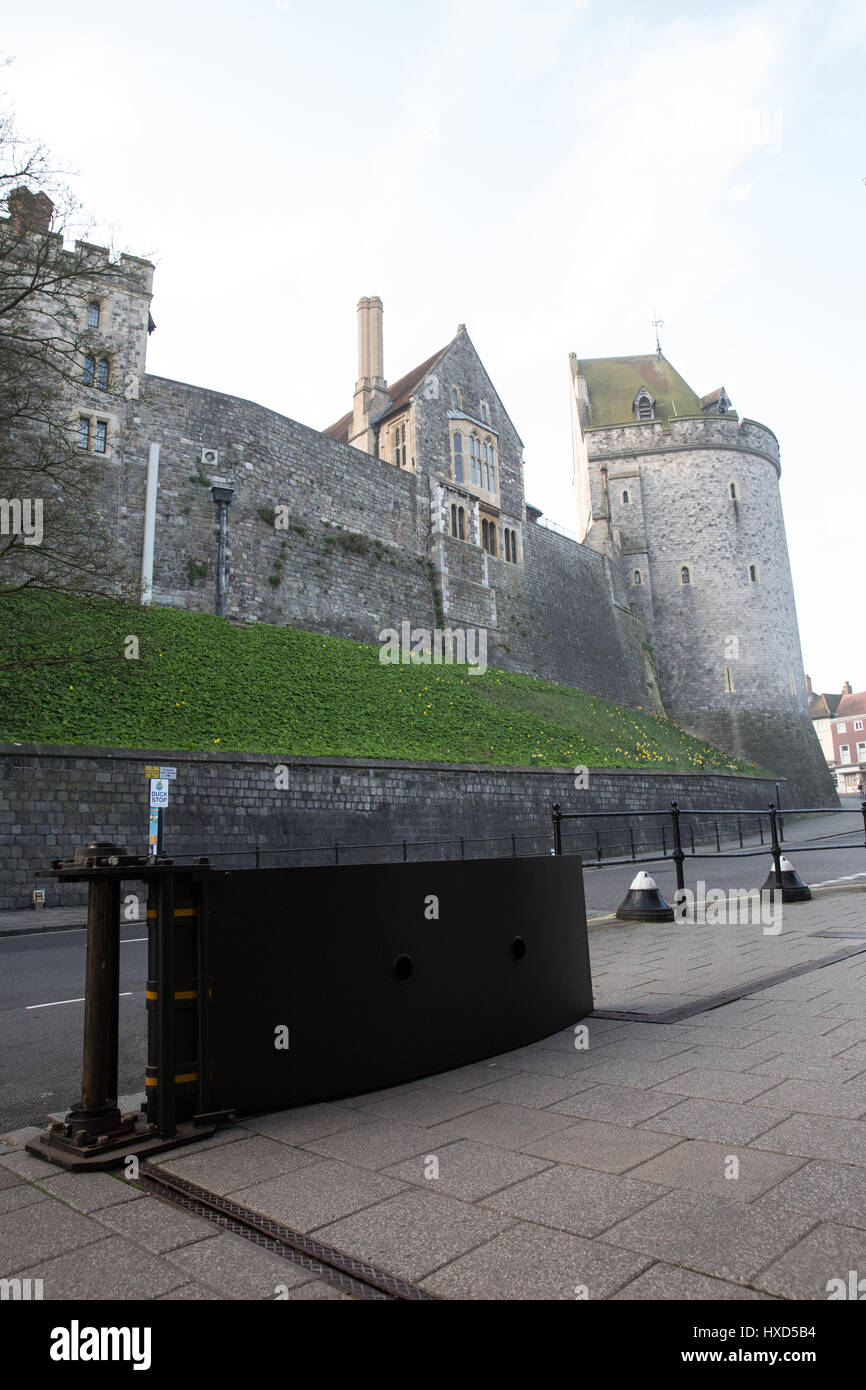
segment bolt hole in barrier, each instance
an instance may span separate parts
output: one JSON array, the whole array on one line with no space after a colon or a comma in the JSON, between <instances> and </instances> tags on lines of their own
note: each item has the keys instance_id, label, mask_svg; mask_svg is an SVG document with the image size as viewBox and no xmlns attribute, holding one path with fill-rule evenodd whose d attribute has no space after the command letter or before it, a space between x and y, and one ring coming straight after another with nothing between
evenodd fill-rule
<instances>
[{"instance_id":1,"label":"bolt hole in barrier","mask_svg":"<svg viewBox=\"0 0 866 1390\"><path fill-rule=\"evenodd\" d=\"M211 874L205 914L209 981L206 1029L211 1105L247 1114L361 1093L444 1071L515 1049L575 1024L593 1009L582 870L579 856L239 870Z\"/></svg>"},{"instance_id":2,"label":"bolt hole in barrier","mask_svg":"<svg viewBox=\"0 0 866 1390\"><path fill-rule=\"evenodd\" d=\"M410 956L402 955L397 957L394 963L394 972L395 978L399 981L405 981L409 979L413 972L413 964Z\"/></svg>"}]
</instances>

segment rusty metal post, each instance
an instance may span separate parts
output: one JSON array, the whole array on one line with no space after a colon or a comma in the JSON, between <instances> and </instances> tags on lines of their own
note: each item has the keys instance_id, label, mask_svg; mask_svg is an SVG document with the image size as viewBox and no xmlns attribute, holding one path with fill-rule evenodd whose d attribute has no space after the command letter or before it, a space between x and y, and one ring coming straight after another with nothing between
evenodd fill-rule
<instances>
[{"instance_id":1,"label":"rusty metal post","mask_svg":"<svg viewBox=\"0 0 866 1390\"><path fill-rule=\"evenodd\" d=\"M557 856L562 854L561 821L562 817L561 808L559 803L554 803L552 809L552 816L554 836L554 852Z\"/></svg>"},{"instance_id":2,"label":"rusty metal post","mask_svg":"<svg viewBox=\"0 0 866 1390\"><path fill-rule=\"evenodd\" d=\"M114 1130L120 1125L121 1115L117 1106L119 978L120 879L90 880L88 900L81 1103L65 1117L72 1134L105 1134Z\"/></svg>"}]
</instances>

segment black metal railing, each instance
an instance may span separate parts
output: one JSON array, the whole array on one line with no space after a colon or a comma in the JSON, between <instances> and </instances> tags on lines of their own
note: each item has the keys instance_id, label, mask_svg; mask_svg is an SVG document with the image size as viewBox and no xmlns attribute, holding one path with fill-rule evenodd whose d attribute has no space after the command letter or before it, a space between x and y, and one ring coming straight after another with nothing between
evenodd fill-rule
<instances>
[{"instance_id":1,"label":"black metal railing","mask_svg":"<svg viewBox=\"0 0 866 1390\"><path fill-rule=\"evenodd\" d=\"M554 803L552 813L554 854L580 853L586 869L628 863L652 863L669 859L675 864L677 889L684 889L684 863L687 858L740 858L764 855L768 845L773 857L778 885L781 881L780 862L784 837L783 816L777 804L770 801L766 810L740 809L682 808L673 800L669 810L606 812L563 812L559 803ZM785 808L785 816L859 814L863 822L863 847L866 848L866 803L865 799L858 807ZM723 848L719 825L719 818L736 818L738 848ZM595 823L572 837L568 851L563 848L562 821L590 821ZM796 853L849 849L857 847L850 841L844 844L826 843L795 845ZM618 834L614 828L609 834L607 847L615 852L605 854L602 833L595 822L626 821L625 832ZM757 819L757 828L751 832L757 843L751 849L744 840L743 823L747 818ZM634 821L654 818L660 824L643 828L636 839ZM716 847L705 852L696 847L701 843ZM858 834L855 829L842 835ZM767 824L767 839L764 832L765 820ZM684 825L683 817L691 818Z\"/></svg>"}]
</instances>

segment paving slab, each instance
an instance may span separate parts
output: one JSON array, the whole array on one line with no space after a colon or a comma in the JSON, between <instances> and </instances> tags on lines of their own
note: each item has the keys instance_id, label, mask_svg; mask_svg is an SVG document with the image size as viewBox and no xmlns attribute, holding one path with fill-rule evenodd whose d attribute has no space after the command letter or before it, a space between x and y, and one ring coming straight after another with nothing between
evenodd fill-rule
<instances>
[{"instance_id":1,"label":"paving slab","mask_svg":"<svg viewBox=\"0 0 866 1390\"><path fill-rule=\"evenodd\" d=\"M490 1084L472 1092L480 1103L492 1103L498 1101L540 1109L546 1107L575 1094L574 1084L567 1078L525 1073L519 1073L510 1077Z\"/></svg>"},{"instance_id":2,"label":"paving slab","mask_svg":"<svg viewBox=\"0 0 866 1390\"><path fill-rule=\"evenodd\" d=\"M22 1270L58 1255L64 1255L96 1242L104 1237L104 1228L82 1214L73 1211L56 1201L47 1201L27 1205L0 1216L0 1275L18 1274ZM83 1268L87 1262L82 1259L77 1259L69 1263Z\"/></svg>"},{"instance_id":3,"label":"paving slab","mask_svg":"<svg viewBox=\"0 0 866 1390\"><path fill-rule=\"evenodd\" d=\"M831 1126L823 1116L796 1114L789 1117L773 1128L765 1132L754 1141L755 1147L813 1158L822 1158L847 1164L866 1165L866 1122L835 1117Z\"/></svg>"},{"instance_id":4,"label":"paving slab","mask_svg":"<svg viewBox=\"0 0 866 1390\"><path fill-rule=\"evenodd\" d=\"M4 1188L0 1193L0 1214L16 1210L21 1207L48 1200L45 1194L31 1185L23 1182Z\"/></svg>"},{"instance_id":5,"label":"paving slab","mask_svg":"<svg viewBox=\"0 0 866 1390\"><path fill-rule=\"evenodd\" d=\"M476 1063L425 1079L425 1084L434 1088L462 1093L487 1084L494 1078L500 1078L512 1074L519 1069L518 1058L519 1054L506 1054L502 1057Z\"/></svg>"},{"instance_id":6,"label":"paving slab","mask_svg":"<svg viewBox=\"0 0 866 1390\"><path fill-rule=\"evenodd\" d=\"M726 1301L734 1300L774 1301L769 1294L696 1273L690 1270L659 1262L612 1296L615 1301Z\"/></svg>"},{"instance_id":7,"label":"paving slab","mask_svg":"<svg viewBox=\"0 0 866 1390\"><path fill-rule=\"evenodd\" d=\"M218 1292L202 1284L192 1282L187 1284L183 1284L167 1293L159 1294L156 1301L209 1301L220 1300L221 1296Z\"/></svg>"},{"instance_id":8,"label":"paving slab","mask_svg":"<svg viewBox=\"0 0 866 1390\"><path fill-rule=\"evenodd\" d=\"M681 1072L674 1079L657 1083L656 1089L685 1096L738 1103L751 1101L761 1093L773 1088L767 1078L745 1072L741 1073L718 1069L699 1068ZM780 1105L779 1109L788 1108Z\"/></svg>"},{"instance_id":9,"label":"paving slab","mask_svg":"<svg viewBox=\"0 0 866 1390\"><path fill-rule=\"evenodd\" d=\"M678 1145L677 1137L652 1133L649 1129L616 1125L602 1121L584 1120L571 1127L531 1141L524 1146L524 1151L544 1158L593 1170L616 1174L621 1174Z\"/></svg>"},{"instance_id":10,"label":"paving slab","mask_svg":"<svg viewBox=\"0 0 866 1390\"><path fill-rule=\"evenodd\" d=\"M106 1172L98 1173L62 1172L59 1176L48 1177L39 1185L48 1193L80 1212L89 1213L101 1208L131 1202L144 1196L143 1190Z\"/></svg>"},{"instance_id":11,"label":"paving slab","mask_svg":"<svg viewBox=\"0 0 866 1390\"><path fill-rule=\"evenodd\" d=\"M467 1254L454 1260L423 1280L422 1286L444 1298L467 1300L511 1299L520 1301L606 1299L647 1265L646 1258L602 1244L522 1221Z\"/></svg>"},{"instance_id":12,"label":"paving slab","mask_svg":"<svg viewBox=\"0 0 866 1390\"><path fill-rule=\"evenodd\" d=\"M385 1120L391 1119L407 1124L421 1127L434 1125L484 1106L491 1101L485 1093L489 1088L476 1088L460 1092L451 1092L431 1087L420 1087L410 1092L381 1098L361 1107L361 1113Z\"/></svg>"},{"instance_id":13,"label":"paving slab","mask_svg":"<svg viewBox=\"0 0 866 1390\"><path fill-rule=\"evenodd\" d=\"M732 1201L749 1202L769 1191L803 1166L804 1160L773 1154L766 1154L749 1147L710 1143L697 1140L687 1140L631 1170L629 1175L637 1179L665 1184L670 1187L708 1193ZM737 1160L736 1167L731 1162L732 1158Z\"/></svg>"},{"instance_id":14,"label":"paving slab","mask_svg":"<svg viewBox=\"0 0 866 1390\"><path fill-rule=\"evenodd\" d=\"M806 1164L780 1184L773 1194L780 1201L789 1205L792 1211L814 1215L815 1219L866 1229L866 1170L843 1163L814 1161Z\"/></svg>"},{"instance_id":15,"label":"paving slab","mask_svg":"<svg viewBox=\"0 0 866 1390\"><path fill-rule=\"evenodd\" d=\"M595 1119L623 1125L635 1125L678 1104L679 1097L656 1090L647 1091L604 1083L589 1087L575 1095L550 1107L554 1112L589 1119Z\"/></svg>"},{"instance_id":16,"label":"paving slab","mask_svg":"<svg viewBox=\"0 0 866 1390\"><path fill-rule=\"evenodd\" d=\"M178 1158L170 1151L168 1157L160 1156L154 1161L167 1172L204 1186L218 1195L224 1195L238 1188L288 1172L315 1161L314 1156L303 1150L256 1134L234 1143L191 1154L182 1149Z\"/></svg>"},{"instance_id":17,"label":"paving slab","mask_svg":"<svg viewBox=\"0 0 866 1390\"><path fill-rule=\"evenodd\" d=\"M498 1213L431 1192L413 1189L317 1230L317 1238L346 1253L355 1255L411 1281L415 1282L457 1257L485 1242L512 1224L508 1218Z\"/></svg>"},{"instance_id":18,"label":"paving slab","mask_svg":"<svg viewBox=\"0 0 866 1390\"><path fill-rule=\"evenodd\" d=\"M322 1103L245 1119L245 1129L287 1144L303 1147L308 1141L344 1130L349 1126L360 1125L369 1119L362 1112L339 1103Z\"/></svg>"},{"instance_id":19,"label":"paving slab","mask_svg":"<svg viewBox=\"0 0 866 1390\"><path fill-rule=\"evenodd\" d=\"M20 1277L41 1278L43 1282L43 1296L45 1300L130 1300L153 1299L183 1283L183 1275L163 1261L149 1254L138 1245L120 1238L106 1235L104 1227L89 1222L103 1238L86 1246L75 1259L65 1255L35 1264L20 1272Z\"/></svg>"},{"instance_id":20,"label":"paving slab","mask_svg":"<svg viewBox=\"0 0 866 1390\"><path fill-rule=\"evenodd\" d=\"M434 1128L429 1131L430 1152L436 1152L435 1145L453 1139L469 1138L503 1148L518 1150L533 1139L569 1126L569 1117L547 1111L495 1102L484 1108L454 1119Z\"/></svg>"},{"instance_id":21,"label":"paving slab","mask_svg":"<svg viewBox=\"0 0 866 1390\"><path fill-rule=\"evenodd\" d=\"M308 1148L313 1154L339 1159L357 1166L374 1170L396 1163L402 1159L431 1151L431 1131L415 1125L388 1120L373 1120L355 1127L308 1141Z\"/></svg>"},{"instance_id":22,"label":"paving slab","mask_svg":"<svg viewBox=\"0 0 866 1390\"><path fill-rule=\"evenodd\" d=\"M549 1167L548 1161L466 1140L449 1143L441 1148L441 1152L431 1156L436 1158L438 1171L435 1177L427 1176L434 1170L426 1156L414 1158L382 1171L402 1181L424 1187L432 1184L437 1191L464 1201L475 1201Z\"/></svg>"},{"instance_id":23,"label":"paving slab","mask_svg":"<svg viewBox=\"0 0 866 1390\"><path fill-rule=\"evenodd\" d=\"M599 1235L627 1216L659 1201L668 1189L657 1185L635 1182L628 1178L566 1165L559 1165L485 1198L483 1204L515 1217L578 1235L589 1236Z\"/></svg>"},{"instance_id":24,"label":"paving slab","mask_svg":"<svg viewBox=\"0 0 866 1390\"><path fill-rule=\"evenodd\" d=\"M165 1260L176 1270L179 1283L197 1282L213 1289L217 1296L224 1299L249 1300L272 1299L284 1285L289 1290L310 1280L309 1272L231 1232L223 1233L167 1253Z\"/></svg>"},{"instance_id":25,"label":"paving slab","mask_svg":"<svg viewBox=\"0 0 866 1390\"><path fill-rule=\"evenodd\" d=\"M323 1159L297 1171L233 1193L233 1200L296 1230L306 1232L400 1193L402 1185L391 1178L329 1159Z\"/></svg>"},{"instance_id":26,"label":"paving slab","mask_svg":"<svg viewBox=\"0 0 866 1390\"><path fill-rule=\"evenodd\" d=\"M862 1119L866 1114L866 1086L860 1080L834 1085L821 1081L811 1081L800 1079L787 1079L754 1099L755 1104L764 1105L777 1110L786 1110L846 1118Z\"/></svg>"},{"instance_id":27,"label":"paving slab","mask_svg":"<svg viewBox=\"0 0 866 1390\"><path fill-rule=\"evenodd\" d=\"M750 1283L755 1275L797 1242L815 1222L812 1218L794 1213L784 1214L775 1208L761 1211L757 1203L740 1204L706 1194L678 1191L662 1197L652 1205L620 1222L605 1233L606 1242L640 1252L664 1262L681 1266L734 1283Z\"/></svg>"},{"instance_id":28,"label":"paving slab","mask_svg":"<svg viewBox=\"0 0 866 1390\"><path fill-rule=\"evenodd\" d=\"M857 1301L866 1296L866 1230L825 1223L814 1228L798 1243L756 1277L755 1282L774 1296L788 1300L828 1300L832 1293L837 1300L850 1300L853 1286L857 1287ZM851 1271L856 1274L851 1281ZM861 1276L865 1280L860 1287Z\"/></svg>"},{"instance_id":29,"label":"paving slab","mask_svg":"<svg viewBox=\"0 0 866 1390\"><path fill-rule=\"evenodd\" d=\"M29 1154L22 1148L4 1156L2 1160L2 1168L23 1178L40 1183L51 1177L59 1176L66 1171L61 1167Z\"/></svg>"},{"instance_id":30,"label":"paving slab","mask_svg":"<svg viewBox=\"0 0 866 1390\"><path fill-rule=\"evenodd\" d=\"M212 1238L215 1228L213 1223L203 1217L147 1195L142 1201L103 1208L95 1213L98 1220L117 1234L135 1242L153 1254L160 1254L200 1240Z\"/></svg>"},{"instance_id":31,"label":"paving slab","mask_svg":"<svg viewBox=\"0 0 866 1390\"><path fill-rule=\"evenodd\" d=\"M285 1295L281 1294L287 1301L357 1301L351 1294L322 1280L316 1279L290 1289Z\"/></svg>"},{"instance_id":32,"label":"paving slab","mask_svg":"<svg viewBox=\"0 0 866 1390\"><path fill-rule=\"evenodd\" d=\"M686 1098L643 1123L656 1132L679 1134L683 1137L734 1144L747 1144L777 1125L785 1116L778 1112L748 1104L736 1105L720 1101L692 1098Z\"/></svg>"}]
</instances>

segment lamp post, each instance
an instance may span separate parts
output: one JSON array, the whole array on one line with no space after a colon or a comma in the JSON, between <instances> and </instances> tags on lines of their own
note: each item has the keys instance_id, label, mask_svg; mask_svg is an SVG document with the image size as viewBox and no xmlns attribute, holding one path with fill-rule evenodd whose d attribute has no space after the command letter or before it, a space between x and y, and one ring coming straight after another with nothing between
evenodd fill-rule
<instances>
[{"instance_id":1,"label":"lamp post","mask_svg":"<svg viewBox=\"0 0 866 1390\"><path fill-rule=\"evenodd\" d=\"M226 557L227 513L234 494L234 488L224 479L217 478L213 480L210 490L213 502L217 509L218 531L218 546L216 588L216 615L224 617L226 608Z\"/></svg>"}]
</instances>

